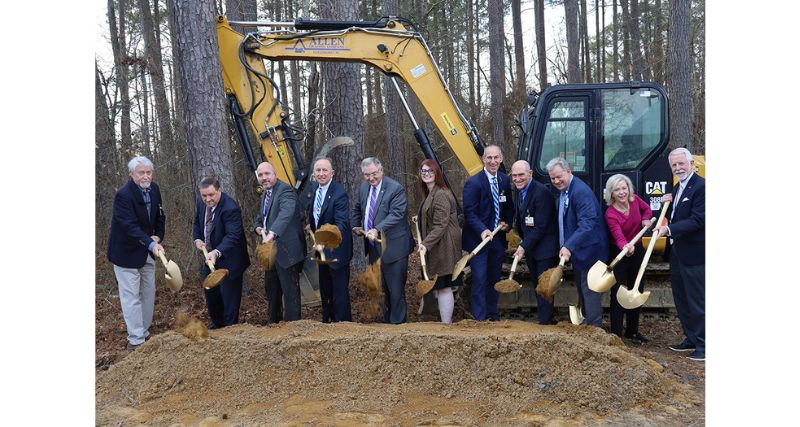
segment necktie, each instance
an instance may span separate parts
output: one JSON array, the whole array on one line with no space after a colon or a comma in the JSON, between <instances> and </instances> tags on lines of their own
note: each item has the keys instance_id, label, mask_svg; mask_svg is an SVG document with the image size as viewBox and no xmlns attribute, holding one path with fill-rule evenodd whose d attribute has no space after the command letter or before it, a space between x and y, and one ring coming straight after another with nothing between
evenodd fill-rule
<instances>
[{"instance_id":1,"label":"necktie","mask_svg":"<svg viewBox=\"0 0 800 427\"><path fill-rule=\"evenodd\" d=\"M145 189L147 190L143 190L143 197L146 207L147 214L148 216L148 221L151 217L151 198L149 193L149 189Z\"/></svg>"},{"instance_id":2,"label":"necktie","mask_svg":"<svg viewBox=\"0 0 800 427\"><path fill-rule=\"evenodd\" d=\"M559 233L559 237L560 247L564 247L564 213L565 207L566 193L561 192L559 196L559 202L558 217Z\"/></svg>"},{"instance_id":3,"label":"necktie","mask_svg":"<svg viewBox=\"0 0 800 427\"><path fill-rule=\"evenodd\" d=\"M496 228L499 222L500 213L499 212L499 193L497 181L497 177L495 175L492 179L492 183L491 188L493 200L493 204L495 215L494 223L492 229Z\"/></svg>"},{"instance_id":4,"label":"necktie","mask_svg":"<svg viewBox=\"0 0 800 427\"><path fill-rule=\"evenodd\" d=\"M267 216L268 216L270 204L271 194L272 189L268 189L265 194L264 204L263 209L263 218L262 227L266 229Z\"/></svg>"},{"instance_id":5,"label":"necktie","mask_svg":"<svg viewBox=\"0 0 800 427\"><path fill-rule=\"evenodd\" d=\"M375 215L376 209L377 190L376 187L371 187L370 206L366 225L367 227L367 232L373 228L373 223Z\"/></svg>"},{"instance_id":6,"label":"necktie","mask_svg":"<svg viewBox=\"0 0 800 427\"><path fill-rule=\"evenodd\" d=\"M322 201L322 187L318 188L315 202L314 207L314 211L315 227L318 228L319 226L319 219L321 211Z\"/></svg>"},{"instance_id":7,"label":"necktie","mask_svg":"<svg viewBox=\"0 0 800 427\"><path fill-rule=\"evenodd\" d=\"M207 247L210 246L210 237L212 226L213 215L212 208L207 206L206 210L205 225L205 243Z\"/></svg>"}]
</instances>

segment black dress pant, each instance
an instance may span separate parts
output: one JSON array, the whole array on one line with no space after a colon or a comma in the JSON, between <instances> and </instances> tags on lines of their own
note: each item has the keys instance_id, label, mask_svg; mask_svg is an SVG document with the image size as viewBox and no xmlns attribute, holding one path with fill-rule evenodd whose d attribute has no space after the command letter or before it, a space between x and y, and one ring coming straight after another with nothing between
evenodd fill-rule
<instances>
[{"instance_id":1,"label":"black dress pant","mask_svg":"<svg viewBox=\"0 0 800 427\"><path fill-rule=\"evenodd\" d=\"M300 320L300 315L301 299L298 281L303 262L302 261L286 269L277 266L270 270L265 271L265 288L268 304L267 323L277 323L282 320L289 321Z\"/></svg>"},{"instance_id":2,"label":"black dress pant","mask_svg":"<svg viewBox=\"0 0 800 427\"><path fill-rule=\"evenodd\" d=\"M619 303L617 297L617 292L622 284L629 290L633 289L644 255L645 249L640 243L635 245L635 249L633 255L623 257L613 270L616 279L616 283L611 289L610 315L611 321L611 332L622 337L623 327L623 320L625 323L625 336L629 337L635 335L638 331L639 322L641 307L629 310L622 307ZM639 292L643 292L644 288L644 277L638 288ZM615 245L610 253L617 255L619 251Z\"/></svg>"}]
</instances>

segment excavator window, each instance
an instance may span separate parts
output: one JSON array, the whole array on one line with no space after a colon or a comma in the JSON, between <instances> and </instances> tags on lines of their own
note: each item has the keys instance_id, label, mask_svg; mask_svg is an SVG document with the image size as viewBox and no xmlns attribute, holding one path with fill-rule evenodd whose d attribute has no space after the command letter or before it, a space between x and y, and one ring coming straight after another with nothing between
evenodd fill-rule
<instances>
[{"instance_id":1,"label":"excavator window","mask_svg":"<svg viewBox=\"0 0 800 427\"><path fill-rule=\"evenodd\" d=\"M626 89L603 90L601 98L603 118L604 160L604 171L636 169L660 143L662 131L662 114L663 102L660 95L657 91L649 89Z\"/></svg>"},{"instance_id":2,"label":"excavator window","mask_svg":"<svg viewBox=\"0 0 800 427\"><path fill-rule=\"evenodd\" d=\"M587 110L588 101L580 97L572 99L558 100L554 102L549 110L549 115L546 122L542 142L542 151L539 159L540 169L544 170L547 163L551 158L562 157L566 159L574 172L586 172Z\"/></svg>"}]
</instances>

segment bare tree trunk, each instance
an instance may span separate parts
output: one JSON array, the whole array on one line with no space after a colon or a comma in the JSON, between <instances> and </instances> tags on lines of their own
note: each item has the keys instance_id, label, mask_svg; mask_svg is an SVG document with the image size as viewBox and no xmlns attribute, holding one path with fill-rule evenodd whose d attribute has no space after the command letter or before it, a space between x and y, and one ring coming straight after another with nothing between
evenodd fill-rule
<instances>
[{"instance_id":1,"label":"bare tree trunk","mask_svg":"<svg viewBox=\"0 0 800 427\"><path fill-rule=\"evenodd\" d=\"M595 0L595 25L596 31L595 35L596 55L596 70L595 77L594 81L599 82L603 82L602 71L602 57L601 55L602 37L600 25L600 16L602 12L599 6L599 0Z\"/></svg>"},{"instance_id":2,"label":"bare tree trunk","mask_svg":"<svg viewBox=\"0 0 800 427\"><path fill-rule=\"evenodd\" d=\"M520 0L512 0L512 15L514 35L514 47L516 70L516 102L519 103L525 99L527 91L526 88L526 74L525 69L523 39L522 33L521 14L521 5Z\"/></svg>"},{"instance_id":3,"label":"bare tree trunk","mask_svg":"<svg viewBox=\"0 0 800 427\"><path fill-rule=\"evenodd\" d=\"M664 65L665 61L663 49L663 33L664 27L662 9L661 0L655 0L655 13L654 46L653 50L654 54L653 80L660 84L664 84Z\"/></svg>"},{"instance_id":4,"label":"bare tree trunk","mask_svg":"<svg viewBox=\"0 0 800 427\"><path fill-rule=\"evenodd\" d=\"M628 0L620 0L622 12L623 48L623 64L622 62L623 77L624 81L631 81L632 79L631 42L628 21L629 23L630 17L628 11Z\"/></svg>"},{"instance_id":5,"label":"bare tree trunk","mask_svg":"<svg viewBox=\"0 0 800 427\"><path fill-rule=\"evenodd\" d=\"M353 140L355 145L332 151L330 155L334 163L333 167L337 170L337 178L347 190L349 195L355 195L362 180L359 165L364 156L364 137L362 91L360 79L360 65L344 63L321 63L321 74L324 81L325 103L325 123L332 136L350 136ZM357 20L357 0L319 0L320 18L331 19ZM350 268L360 272L365 266L365 258L355 255ZM362 239L354 239L354 254L363 253Z\"/></svg>"},{"instance_id":6,"label":"bare tree trunk","mask_svg":"<svg viewBox=\"0 0 800 427\"><path fill-rule=\"evenodd\" d=\"M480 119L479 115L482 110L481 80L480 76L481 70L481 41L480 4L480 0L476 0L474 11L475 19L475 46L476 52L474 57L476 78L476 101L475 108L477 109L475 117L475 121Z\"/></svg>"},{"instance_id":7,"label":"bare tree trunk","mask_svg":"<svg viewBox=\"0 0 800 427\"><path fill-rule=\"evenodd\" d=\"M297 60L289 61L291 88L292 108L298 119L303 119L301 84L301 71ZM286 0L288 19L292 20L295 19L294 2L296 0Z\"/></svg>"},{"instance_id":8,"label":"bare tree trunk","mask_svg":"<svg viewBox=\"0 0 800 427\"><path fill-rule=\"evenodd\" d=\"M612 63L612 74L613 72L612 81L617 83L619 80L618 63L619 65L618 44L618 31L620 23L618 18L617 7L617 0L612 0L613 15L612 19L613 25L612 42L613 46Z\"/></svg>"},{"instance_id":9,"label":"bare tree trunk","mask_svg":"<svg viewBox=\"0 0 800 427\"><path fill-rule=\"evenodd\" d=\"M383 74L372 68L372 84L373 92L367 92L374 94L375 109L375 113L379 116L384 114L384 103L381 83L383 79ZM377 0L372 0L372 17L376 18L378 17ZM395 12L391 14L399 17L399 8L396 4L394 8ZM383 15L388 15L384 11Z\"/></svg>"},{"instance_id":10,"label":"bare tree trunk","mask_svg":"<svg viewBox=\"0 0 800 427\"><path fill-rule=\"evenodd\" d=\"M160 45L156 38L156 34L150 9L149 0L138 0L139 8L142 20L145 49L147 60L148 70L151 77L159 133L161 140L158 145L163 141L163 146L171 146L173 141L169 108L165 87Z\"/></svg>"},{"instance_id":11,"label":"bare tree trunk","mask_svg":"<svg viewBox=\"0 0 800 427\"><path fill-rule=\"evenodd\" d=\"M490 55L490 77L493 138L495 144L502 148L505 144L505 126L503 110L503 104L505 92L505 59L503 54L504 32L502 2L496 1L490 1L488 5L489 27Z\"/></svg>"},{"instance_id":12,"label":"bare tree trunk","mask_svg":"<svg viewBox=\"0 0 800 427\"><path fill-rule=\"evenodd\" d=\"M185 90L179 102L183 105L192 171L192 181L195 187L204 176L214 175L218 176L224 189L231 197L236 198L236 187L234 182L228 130L224 115L224 95L220 72L219 51L214 22L215 12L213 0L172 0L172 12L175 17L177 41L175 54L182 64L192 64L192 67L182 67L179 78Z\"/></svg>"},{"instance_id":13,"label":"bare tree trunk","mask_svg":"<svg viewBox=\"0 0 800 427\"><path fill-rule=\"evenodd\" d=\"M691 0L672 0L670 7L669 48L670 59L669 66L670 107L669 111L670 117L670 131L671 137L670 146L674 148L685 146L690 152L695 152L692 136L693 105L692 100L692 66L690 54L690 42L691 26L690 22Z\"/></svg>"},{"instance_id":14,"label":"bare tree trunk","mask_svg":"<svg viewBox=\"0 0 800 427\"><path fill-rule=\"evenodd\" d=\"M564 0L568 56L567 67L568 73L567 77L569 83L581 83L581 77L578 58L579 52L578 7L577 0Z\"/></svg>"},{"instance_id":15,"label":"bare tree trunk","mask_svg":"<svg viewBox=\"0 0 800 427\"><path fill-rule=\"evenodd\" d=\"M140 148L139 152L147 156L152 158L150 151L150 129L148 85L146 79L146 67L144 64L140 64L138 72L139 82L141 88L138 92L139 96L136 100L140 110Z\"/></svg>"},{"instance_id":16,"label":"bare tree trunk","mask_svg":"<svg viewBox=\"0 0 800 427\"><path fill-rule=\"evenodd\" d=\"M115 137L114 124L110 117L109 110L101 83L100 71L95 63L95 169L96 192L95 197L95 217L96 223L95 244L97 253L104 253L107 246L107 232L109 228L113 201L119 168L118 164L115 160Z\"/></svg>"},{"instance_id":17,"label":"bare tree trunk","mask_svg":"<svg viewBox=\"0 0 800 427\"><path fill-rule=\"evenodd\" d=\"M257 21L257 4L256 0L225 0L225 14L229 21ZM245 34L248 32L254 31L254 27L248 27L237 25L231 25L231 28L240 33Z\"/></svg>"},{"instance_id":18,"label":"bare tree trunk","mask_svg":"<svg viewBox=\"0 0 800 427\"><path fill-rule=\"evenodd\" d=\"M119 25L117 26L116 12L114 8L114 0L108 0L108 16L113 57L114 57L116 85L120 93L120 132L121 146L124 158L128 158L133 156L133 148L131 122L131 104L129 92L129 75L128 60L126 52L126 30L125 12L126 4L125 0L118 0L120 9L119 18Z\"/></svg>"},{"instance_id":19,"label":"bare tree trunk","mask_svg":"<svg viewBox=\"0 0 800 427\"><path fill-rule=\"evenodd\" d=\"M305 139L304 143L305 149L305 163L311 165L316 148L315 144L317 120L318 115L317 108L317 102L319 94L319 74L317 70L316 62L310 62L311 69L308 81L308 110Z\"/></svg>"},{"instance_id":20,"label":"bare tree trunk","mask_svg":"<svg viewBox=\"0 0 800 427\"><path fill-rule=\"evenodd\" d=\"M549 86L548 82L547 69L546 44L545 34L544 11L544 0L534 0L535 14L535 31L536 35L537 57L539 69L540 91L543 92Z\"/></svg>"},{"instance_id":21,"label":"bare tree trunk","mask_svg":"<svg viewBox=\"0 0 800 427\"><path fill-rule=\"evenodd\" d=\"M630 13L629 18L627 21L630 35L631 43L630 47L632 56L633 72L632 78L636 80L641 80L645 79L644 60L642 54L640 29L639 28L639 15L638 0L630 0Z\"/></svg>"},{"instance_id":22,"label":"bare tree trunk","mask_svg":"<svg viewBox=\"0 0 800 427\"><path fill-rule=\"evenodd\" d=\"M406 149L405 150L403 127L405 113L401 107L401 101L400 96L395 89L390 77L386 76L384 79L387 89L386 96L386 136L388 148L388 159L389 169L398 180L400 182L405 185L405 179ZM383 15L399 15L400 10L398 0L384 0L383 7Z\"/></svg>"},{"instance_id":23,"label":"bare tree trunk","mask_svg":"<svg viewBox=\"0 0 800 427\"><path fill-rule=\"evenodd\" d=\"M467 40L466 44L467 54L467 67L469 90L469 100L470 116L475 119L477 119L477 115L475 79L475 52L474 50L476 45L474 35L475 26L474 25L473 0L466 0L467 12Z\"/></svg>"},{"instance_id":24,"label":"bare tree trunk","mask_svg":"<svg viewBox=\"0 0 800 427\"><path fill-rule=\"evenodd\" d=\"M581 58L581 68L583 71L583 76L584 82L591 83L591 64L588 37L588 13L586 0L580 0L580 22L581 44L582 57Z\"/></svg>"}]
</instances>

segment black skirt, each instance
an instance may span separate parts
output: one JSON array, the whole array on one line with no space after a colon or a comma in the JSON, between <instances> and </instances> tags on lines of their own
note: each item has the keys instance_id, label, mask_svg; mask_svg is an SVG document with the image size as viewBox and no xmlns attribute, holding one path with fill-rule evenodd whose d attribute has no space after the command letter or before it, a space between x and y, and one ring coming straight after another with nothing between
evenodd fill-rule
<instances>
[{"instance_id":1,"label":"black skirt","mask_svg":"<svg viewBox=\"0 0 800 427\"><path fill-rule=\"evenodd\" d=\"M434 285L433 289L437 290L442 289L449 287L457 287L462 285L463 274L460 274L456 281L451 281L452 273L444 276L439 276Z\"/></svg>"}]
</instances>

